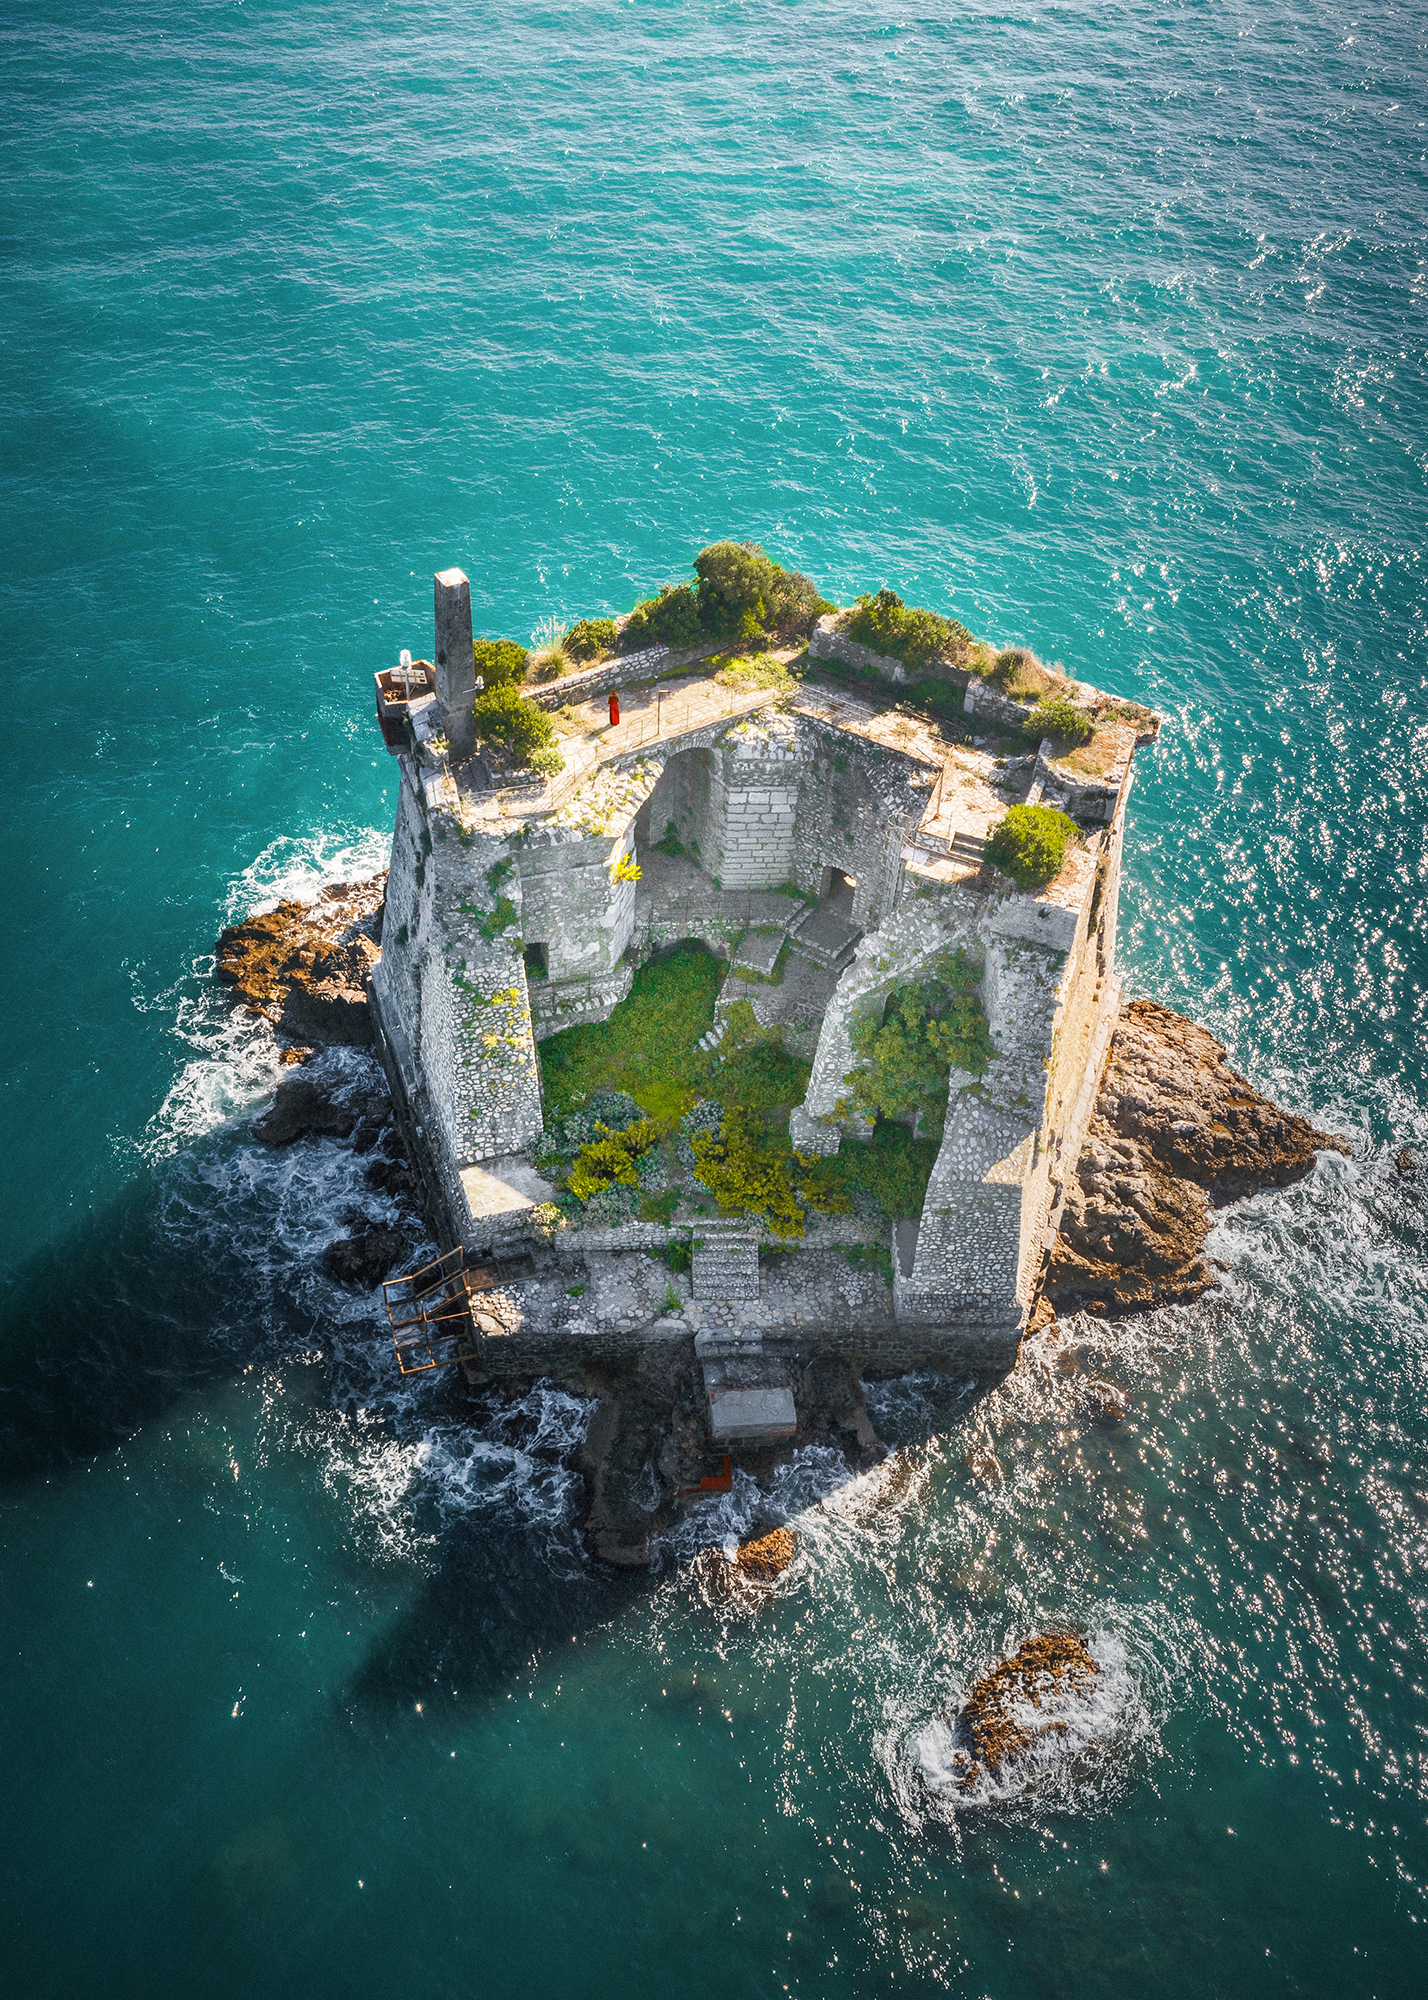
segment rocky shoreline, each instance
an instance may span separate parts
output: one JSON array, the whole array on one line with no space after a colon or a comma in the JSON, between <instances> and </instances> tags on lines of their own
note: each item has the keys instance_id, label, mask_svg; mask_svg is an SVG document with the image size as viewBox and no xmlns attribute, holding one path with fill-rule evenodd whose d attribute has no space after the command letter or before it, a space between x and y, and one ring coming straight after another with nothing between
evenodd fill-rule
<instances>
[{"instance_id":1,"label":"rocky shoreline","mask_svg":"<svg viewBox=\"0 0 1428 2000\"><path fill-rule=\"evenodd\" d=\"M1128 1004L1114 1036L1091 1127L1065 1202L1030 1327L1038 1331L1066 1312L1113 1317L1197 1298L1217 1281L1203 1248L1217 1208L1268 1187L1285 1186L1309 1173L1318 1149L1348 1150L1341 1141L1274 1105L1228 1067L1223 1046L1195 1024L1149 1001ZM582 1375L564 1385L600 1404L580 1452L588 1499L586 1540L600 1559L623 1567L648 1563L650 1542L676 1518L683 1497L714 1469L689 1367L664 1343L635 1363ZM224 931L216 946L216 971L240 1003L272 1022L293 1061L304 1063L318 1045L363 1046L373 1040L363 983L380 952L383 878L333 887L309 905L290 902ZM272 1108L253 1124L256 1138L278 1148L306 1136L336 1137L373 1156L367 1179L408 1208L408 1223L351 1214L352 1235L330 1246L324 1261L331 1277L369 1290L409 1257L421 1237L420 1191L381 1089L333 1089L306 1067L280 1084ZM808 1364L799 1387L800 1437L838 1446L856 1471L886 1456L868 1418L861 1383L852 1364L831 1357ZM792 1442L740 1451L741 1468L763 1481L793 1449ZM1114 1422L1124 1406L1102 1412Z\"/></svg>"}]
</instances>

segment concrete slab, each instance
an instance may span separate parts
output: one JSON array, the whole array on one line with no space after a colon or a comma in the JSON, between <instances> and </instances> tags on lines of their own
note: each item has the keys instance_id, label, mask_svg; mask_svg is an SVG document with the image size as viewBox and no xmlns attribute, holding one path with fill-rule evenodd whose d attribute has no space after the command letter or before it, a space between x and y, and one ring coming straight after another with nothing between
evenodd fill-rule
<instances>
[{"instance_id":1,"label":"concrete slab","mask_svg":"<svg viewBox=\"0 0 1428 2000\"><path fill-rule=\"evenodd\" d=\"M785 1387L713 1389L710 1398L710 1428L714 1442L728 1442L736 1440L756 1441L794 1436L796 1429L796 1410L792 1389Z\"/></svg>"},{"instance_id":2,"label":"concrete slab","mask_svg":"<svg viewBox=\"0 0 1428 2000\"><path fill-rule=\"evenodd\" d=\"M540 1176L523 1156L512 1154L460 1169L460 1179L473 1222L501 1226L517 1221L525 1210L553 1199L554 1188Z\"/></svg>"}]
</instances>

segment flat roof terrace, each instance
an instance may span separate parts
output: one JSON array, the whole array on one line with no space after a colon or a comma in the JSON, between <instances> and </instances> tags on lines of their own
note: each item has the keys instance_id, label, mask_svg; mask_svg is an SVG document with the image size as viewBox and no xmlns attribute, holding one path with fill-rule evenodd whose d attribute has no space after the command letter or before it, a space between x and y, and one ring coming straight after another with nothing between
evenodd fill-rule
<instances>
[{"instance_id":1,"label":"flat roof terrace","mask_svg":"<svg viewBox=\"0 0 1428 2000\"><path fill-rule=\"evenodd\" d=\"M612 726L604 690L551 711L566 769L552 778L488 787L479 757L453 768L450 775L463 823L497 835L556 812L600 769L647 751L667 754L713 739L732 721L774 705L900 754L926 770L930 799L917 837L954 872L978 865L985 834L1009 804L1027 796L1035 753L1008 759L977 742L951 741L936 721L897 702L860 699L812 673L787 687L740 687L703 668L620 690L620 722ZM560 684L541 689L547 706Z\"/></svg>"}]
</instances>

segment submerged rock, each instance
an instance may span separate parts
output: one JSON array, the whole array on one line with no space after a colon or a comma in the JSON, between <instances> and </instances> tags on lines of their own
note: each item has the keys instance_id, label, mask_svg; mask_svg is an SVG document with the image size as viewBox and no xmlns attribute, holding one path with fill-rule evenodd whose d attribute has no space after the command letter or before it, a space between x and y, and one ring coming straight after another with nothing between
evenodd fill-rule
<instances>
[{"instance_id":1,"label":"submerged rock","mask_svg":"<svg viewBox=\"0 0 1428 2000\"><path fill-rule=\"evenodd\" d=\"M379 955L386 873L364 882L336 885L325 890L312 903L282 902L275 908L224 930L216 944L216 974L244 1005L298 1042L364 1045L373 1040L364 984Z\"/></svg>"},{"instance_id":2,"label":"submerged rock","mask_svg":"<svg viewBox=\"0 0 1428 2000\"><path fill-rule=\"evenodd\" d=\"M961 1790L968 1790L986 1773L996 1777L1010 1759L1020 1756L1042 1737L1067 1733L1067 1724L1050 1712L1036 1714L1065 1693L1085 1690L1100 1670L1080 1634L1047 1632L1027 1640L1009 1657L976 1679L955 1721L955 1733L973 1760L957 1781Z\"/></svg>"},{"instance_id":3,"label":"submerged rock","mask_svg":"<svg viewBox=\"0 0 1428 2000\"><path fill-rule=\"evenodd\" d=\"M1214 1273L1202 1254L1215 1206L1303 1178L1321 1149L1348 1150L1342 1141L1273 1104L1227 1066L1223 1046L1197 1025L1150 1001L1135 1001L1122 1014L1081 1158L1066 1191L1065 1206L1044 1285L1044 1298L1055 1312L1087 1310L1108 1316L1196 1298L1214 1283Z\"/></svg>"}]
</instances>

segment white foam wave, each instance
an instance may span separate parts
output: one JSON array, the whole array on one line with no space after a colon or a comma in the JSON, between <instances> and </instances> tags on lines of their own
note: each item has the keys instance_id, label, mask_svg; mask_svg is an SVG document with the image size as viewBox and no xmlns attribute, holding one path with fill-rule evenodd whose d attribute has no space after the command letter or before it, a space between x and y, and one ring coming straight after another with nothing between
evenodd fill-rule
<instances>
[{"instance_id":1,"label":"white foam wave","mask_svg":"<svg viewBox=\"0 0 1428 2000\"><path fill-rule=\"evenodd\" d=\"M342 828L299 836L280 836L263 849L230 885L226 896L224 924L230 924L275 907L282 900L311 901L324 889L337 883L367 879L387 867L391 845L391 831L374 828Z\"/></svg>"}]
</instances>

